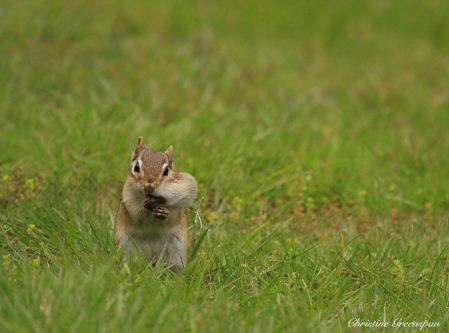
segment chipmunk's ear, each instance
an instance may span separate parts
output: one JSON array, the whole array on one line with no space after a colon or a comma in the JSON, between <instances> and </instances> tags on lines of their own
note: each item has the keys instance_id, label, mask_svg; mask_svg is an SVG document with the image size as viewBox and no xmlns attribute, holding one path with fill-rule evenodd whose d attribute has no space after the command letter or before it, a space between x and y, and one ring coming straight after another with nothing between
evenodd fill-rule
<instances>
[{"instance_id":1,"label":"chipmunk's ear","mask_svg":"<svg viewBox=\"0 0 449 333\"><path fill-rule=\"evenodd\" d=\"M171 146L166 150L165 154L167 155L168 159L168 164L171 170L172 168L172 171L174 167L173 158L173 146Z\"/></svg>"},{"instance_id":2,"label":"chipmunk's ear","mask_svg":"<svg viewBox=\"0 0 449 333\"><path fill-rule=\"evenodd\" d=\"M142 137L139 137L135 150L132 156L132 161L134 161L140 154L146 147L147 149L147 147Z\"/></svg>"}]
</instances>

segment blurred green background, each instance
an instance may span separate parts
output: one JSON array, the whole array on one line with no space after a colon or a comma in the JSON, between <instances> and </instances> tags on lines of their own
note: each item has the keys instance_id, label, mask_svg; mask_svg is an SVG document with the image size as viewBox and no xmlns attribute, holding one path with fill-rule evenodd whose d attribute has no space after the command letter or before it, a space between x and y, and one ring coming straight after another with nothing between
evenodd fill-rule
<instances>
[{"instance_id":1,"label":"blurred green background","mask_svg":"<svg viewBox=\"0 0 449 333\"><path fill-rule=\"evenodd\" d=\"M425 210L426 206L443 211L447 208L449 99L447 6L441 1L314 2L294 1L231 1L227 2L133 1L112 1L39 1L2 2L0 36L1 162L23 167L28 177L34 178L38 172L48 175L65 192L91 186L88 192L107 193L112 189L119 190L124 179L129 157L138 136L142 135L152 148L161 150L174 144L178 168L193 173L201 185L201 196L214 199L216 209L222 196L237 195L250 205L252 194L258 193L269 199L296 202L303 186L304 173L313 177L304 195L315 212L330 205L347 206L362 204L375 214L387 214L390 208L415 212Z\"/></svg>"},{"instance_id":2,"label":"blurred green background","mask_svg":"<svg viewBox=\"0 0 449 333\"><path fill-rule=\"evenodd\" d=\"M316 277L309 266L336 265L339 248L361 232L368 232L361 237L381 254L373 266L385 264L385 282L392 276L414 279L411 288L419 293L421 272L432 272L435 285L446 280L445 269L434 271L446 242L449 174L449 7L444 0L314 1L154 1L132 0L5 1L0 1L0 201L5 279L1 291L9 303L36 310L39 315L10 312L5 300L0 324L16 332L24 318L40 318L39 303L28 303L28 292L34 288L31 277L45 265L57 276L70 263L89 269L109 260L115 248L112 242L113 217L137 138L142 135L150 148L163 151L173 144L176 170L192 173L199 183L199 200L194 204L209 231L201 256L211 259L200 275L221 261L210 253L219 243L228 245L221 256L230 262L231 248L242 255L246 246L255 246L257 254L277 261L282 247L294 248L291 236L299 237L298 252L314 242L328 241L316 259L311 257L286 273L276 265L274 276L288 276L288 286L302 276L311 289ZM264 299L271 312L263 320L281 316L291 331L303 327L300 323L328 306L327 298L338 305L342 296L352 308L360 294L324 291L312 294L311 309L303 290L298 295L307 302L289 314L289 310L298 300L255 292L254 301ZM234 320L242 331L264 327L255 307L240 305L247 314ZM432 298L404 298L401 303L387 297L371 310L381 316L384 304L425 305ZM102 277L116 278L115 268L104 268L98 279L89 280L93 288L81 291L94 295ZM178 328L190 327L193 332L202 320L193 309ZM438 310L419 309L419 313L435 313L434 321L445 312L445 301L430 303ZM40 293L57 293L52 275L46 275ZM129 313L123 312L114 325L98 324L102 330L123 326ZM224 292L235 288L214 282L232 302L243 295ZM359 288L358 282L346 284L334 277L334 287ZM331 316L323 329L341 327L339 319ZM52 316L40 327L47 330L56 320L65 328L62 320ZM122 284L121 276L109 284L112 295L124 295L110 286ZM361 266L367 253L360 250L353 267ZM207 299L209 286L197 285L199 292ZM430 291L429 295L445 295L444 287ZM196 300L189 284L183 292ZM398 241L394 246L388 242L395 231ZM230 321L233 304L222 317ZM406 253L403 262L393 262L393 252L396 258ZM392 317L403 310L391 307ZM83 280L73 272L72 282ZM187 301L182 298L175 306L181 307ZM284 259L288 267L295 259ZM416 245L413 255L407 249ZM267 277L270 288L275 284Z\"/></svg>"}]
</instances>

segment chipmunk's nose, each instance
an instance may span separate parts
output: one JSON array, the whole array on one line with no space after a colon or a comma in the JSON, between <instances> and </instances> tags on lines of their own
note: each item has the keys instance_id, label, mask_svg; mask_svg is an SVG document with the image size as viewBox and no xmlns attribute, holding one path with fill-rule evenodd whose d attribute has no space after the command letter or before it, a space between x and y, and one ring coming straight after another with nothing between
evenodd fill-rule
<instances>
[{"instance_id":1,"label":"chipmunk's nose","mask_svg":"<svg viewBox=\"0 0 449 333\"><path fill-rule=\"evenodd\" d=\"M149 194L153 193L155 189L155 185L151 183L147 183L144 187L144 190Z\"/></svg>"}]
</instances>

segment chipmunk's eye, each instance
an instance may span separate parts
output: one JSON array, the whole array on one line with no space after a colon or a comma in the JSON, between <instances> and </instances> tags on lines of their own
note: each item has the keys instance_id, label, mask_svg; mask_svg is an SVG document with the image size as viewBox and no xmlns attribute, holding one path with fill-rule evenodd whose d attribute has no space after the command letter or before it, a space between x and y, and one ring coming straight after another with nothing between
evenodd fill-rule
<instances>
[{"instance_id":1,"label":"chipmunk's eye","mask_svg":"<svg viewBox=\"0 0 449 333\"><path fill-rule=\"evenodd\" d=\"M168 167L165 167L163 175L164 177L168 176L168 171L169 173Z\"/></svg>"},{"instance_id":2,"label":"chipmunk's eye","mask_svg":"<svg viewBox=\"0 0 449 333\"><path fill-rule=\"evenodd\" d=\"M140 167L139 163L136 163L135 167L134 168L134 172L138 173L139 171L140 173Z\"/></svg>"}]
</instances>

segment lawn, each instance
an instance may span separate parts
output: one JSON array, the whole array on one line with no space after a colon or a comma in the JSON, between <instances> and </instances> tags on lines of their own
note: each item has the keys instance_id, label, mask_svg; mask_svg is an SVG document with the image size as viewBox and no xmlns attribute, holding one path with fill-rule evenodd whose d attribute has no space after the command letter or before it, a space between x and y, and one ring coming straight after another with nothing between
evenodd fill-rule
<instances>
[{"instance_id":1,"label":"lawn","mask_svg":"<svg viewBox=\"0 0 449 333\"><path fill-rule=\"evenodd\" d=\"M421 328L398 327L396 323L438 323L440 332L449 330L449 210L449 8L444 0L370 1L205 1L153 0L0 1L0 332L370 332L373 328L347 326L356 321L389 323L388 327L374 330L388 332L415 332ZM188 266L175 277L163 267L140 262L123 264L113 241L114 217L137 138L141 136L152 149L163 151L174 145L175 170L191 173L198 181L199 196L188 215L191 241Z\"/></svg>"}]
</instances>

